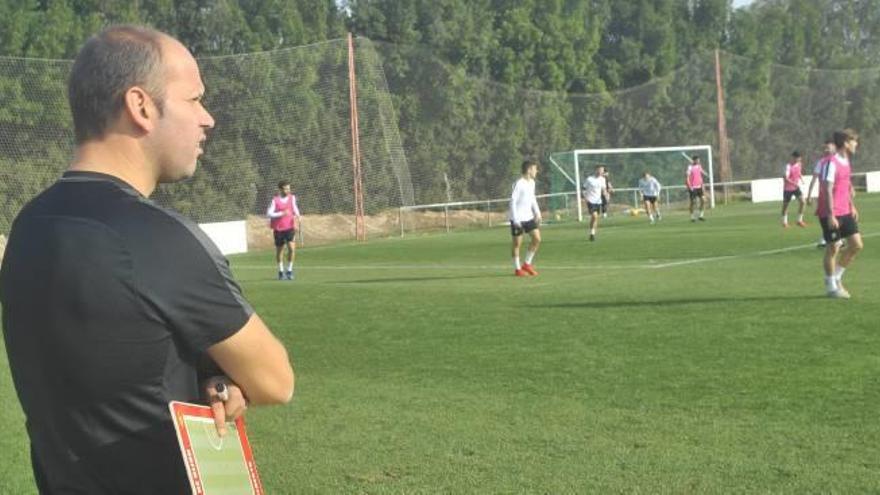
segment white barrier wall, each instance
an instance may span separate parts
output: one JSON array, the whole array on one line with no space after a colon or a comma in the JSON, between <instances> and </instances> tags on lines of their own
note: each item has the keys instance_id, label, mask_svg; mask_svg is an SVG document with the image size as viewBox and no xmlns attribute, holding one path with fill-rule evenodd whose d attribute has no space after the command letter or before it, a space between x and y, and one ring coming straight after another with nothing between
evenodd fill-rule
<instances>
[{"instance_id":1,"label":"white barrier wall","mask_svg":"<svg viewBox=\"0 0 880 495\"><path fill-rule=\"evenodd\" d=\"M247 253L247 234L246 223L243 219L242 221L236 221L198 224L200 227L217 246L224 255L243 253Z\"/></svg>"},{"instance_id":2,"label":"white barrier wall","mask_svg":"<svg viewBox=\"0 0 880 495\"><path fill-rule=\"evenodd\" d=\"M880 171L874 171L872 172L868 172L865 174L866 178L866 192L880 192Z\"/></svg>"},{"instance_id":3,"label":"white barrier wall","mask_svg":"<svg viewBox=\"0 0 880 495\"><path fill-rule=\"evenodd\" d=\"M755 180L751 181L751 195L753 203L775 201L782 202L784 181L780 178ZM812 176L805 176L801 182L800 187L802 193L806 196ZM818 195L818 184L816 184L812 192L811 197L816 198ZM878 188L880 188L880 182L878 182ZM877 180L880 181L880 176Z\"/></svg>"},{"instance_id":4,"label":"white barrier wall","mask_svg":"<svg viewBox=\"0 0 880 495\"><path fill-rule=\"evenodd\" d=\"M751 181L751 195L753 203L775 201L782 201L783 182L783 178L776 178L774 179L764 179Z\"/></svg>"}]
</instances>

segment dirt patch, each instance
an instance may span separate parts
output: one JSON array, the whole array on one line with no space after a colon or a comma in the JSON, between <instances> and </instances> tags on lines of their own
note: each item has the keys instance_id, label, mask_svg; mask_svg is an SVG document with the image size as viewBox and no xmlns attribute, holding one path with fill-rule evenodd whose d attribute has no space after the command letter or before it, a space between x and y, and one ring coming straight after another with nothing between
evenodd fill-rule
<instances>
[{"instance_id":1,"label":"dirt patch","mask_svg":"<svg viewBox=\"0 0 880 495\"><path fill-rule=\"evenodd\" d=\"M401 212L397 210L390 210L378 214L365 216L365 223L368 239L401 235L401 223L405 234L430 231L437 231L485 227L506 223L506 212L490 212L473 210L435 211ZM304 215L301 222L302 238L297 235L297 241L302 241L303 246L310 246L355 240L355 215L331 214L329 215ZM272 248L274 245L272 232L267 219L261 216L248 216L247 221L248 248L255 250Z\"/></svg>"}]
</instances>

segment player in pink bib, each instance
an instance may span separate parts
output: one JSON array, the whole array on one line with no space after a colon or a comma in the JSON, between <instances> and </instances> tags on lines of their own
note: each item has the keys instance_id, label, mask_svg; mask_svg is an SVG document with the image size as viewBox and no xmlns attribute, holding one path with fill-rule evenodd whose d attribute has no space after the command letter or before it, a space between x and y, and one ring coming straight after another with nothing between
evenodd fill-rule
<instances>
[{"instance_id":1,"label":"player in pink bib","mask_svg":"<svg viewBox=\"0 0 880 495\"><path fill-rule=\"evenodd\" d=\"M703 186L703 176L708 174L703 170L699 155L693 155L691 163L688 166L686 172L686 185L689 195L689 209L692 222L700 221L704 221L704 210L705 204ZM699 210L699 216L697 217L694 210L695 202L698 197L700 205Z\"/></svg>"},{"instance_id":2,"label":"player in pink bib","mask_svg":"<svg viewBox=\"0 0 880 495\"><path fill-rule=\"evenodd\" d=\"M270 226L273 231L274 241L276 248L276 261L278 265L278 279L293 280L294 276L293 266L295 258L295 236L300 213L296 201L296 196L291 193L291 187L288 181L282 181L278 183L279 193L271 201L267 210L267 215L270 220ZM286 246L287 271L285 271L282 261L282 252Z\"/></svg>"},{"instance_id":3,"label":"player in pink bib","mask_svg":"<svg viewBox=\"0 0 880 495\"><path fill-rule=\"evenodd\" d=\"M827 296L847 299L851 296L842 283L843 274L857 254L863 247L863 242L857 225L858 213L853 201L853 191L851 179L851 158L858 147L858 136L853 130L835 131L833 138L838 151L824 162L820 174L820 187L816 213L819 217L826 245L826 250L823 263ZM839 240L846 239L846 247L841 250Z\"/></svg>"},{"instance_id":4,"label":"player in pink bib","mask_svg":"<svg viewBox=\"0 0 880 495\"><path fill-rule=\"evenodd\" d=\"M790 161L786 164L783 176L784 183L783 192L782 223L784 228L788 228L788 209L791 198L796 197L799 203L798 218L797 225L801 227L807 227L803 217L804 213L805 203L800 186L802 178L802 160L801 155L798 151L794 151Z\"/></svg>"}]
</instances>

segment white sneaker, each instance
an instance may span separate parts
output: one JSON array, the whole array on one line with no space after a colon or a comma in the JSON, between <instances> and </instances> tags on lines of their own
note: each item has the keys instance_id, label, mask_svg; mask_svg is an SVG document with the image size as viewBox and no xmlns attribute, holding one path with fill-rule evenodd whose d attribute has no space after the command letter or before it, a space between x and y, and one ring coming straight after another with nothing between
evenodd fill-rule
<instances>
[{"instance_id":1,"label":"white sneaker","mask_svg":"<svg viewBox=\"0 0 880 495\"><path fill-rule=\"evenodd\" d=\"M851 297L850 293L845 289L839 288L834 290L826 292L828 297L834 299L850 299Z\"/></svg>"}]
</instances>

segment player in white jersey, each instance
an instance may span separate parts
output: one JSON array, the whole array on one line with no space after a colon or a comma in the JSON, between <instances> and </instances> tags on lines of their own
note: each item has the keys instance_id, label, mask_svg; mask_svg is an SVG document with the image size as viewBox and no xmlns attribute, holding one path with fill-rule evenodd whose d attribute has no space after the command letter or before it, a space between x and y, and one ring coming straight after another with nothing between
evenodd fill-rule
<instances>
[{"instance_id":1,"label":"player in white jersey","mask_svg":"<svg viewBox=\"0 0 880 495\"><path fill-rule=\"evenodd\" d=\"M538 163L528 160L523 162L521 167L522 175L514 184L510 202L509 218L511 227L512 243L512 256L515 270L514 275L520 277L538 274L533 265L534 258L541 242L540 228L541 214L535 194L535 180L538 170ZM530 242L525 259L525 263L520 264L520 249L524 232L530 235Z\"/></svg>"},{"instance_id":2,"label":"player in white jersey","mask_svg":"<svg viewBox=\"0 0 880 495\"><path fill-rule=\"evenodd\" d=\"M653 224L661 219L661 215L657 204L657 200L662 187L658 180L647 171L645 171L642 178L639 181L639 187L646 212L649 217L650 223Z\"/></svg>"},{"instance_id":3,"label":"player in white jersey","mask_svg":"<svg viewBox=\"0 0 880 495\"><path fill-rule=\"evenodd\" d=\"M823 149L823 155L814 165L811 179L806 197L806 204L810 205L812 201L812 192L815 186L819 185L821 172L825 162L828 161L830 157L836 153L837 149L835 143L831 138L825 141ZM823 235L817 244L817 248L823 248L827 245Z\"/></svg>"},{"instance_id":4,"label":"player in white jersey","mask_svg":"<svg viewBox=\"0 0 880 495\"><path fill-rule=\"evenodd\" d=\"M602 208L602 198L608 194L604 166L600 165L595 168L595 173L585 178L583 182L583 195L590 217L590 221L589 240L594 242Z\"/></svg>"}]
</instances>

